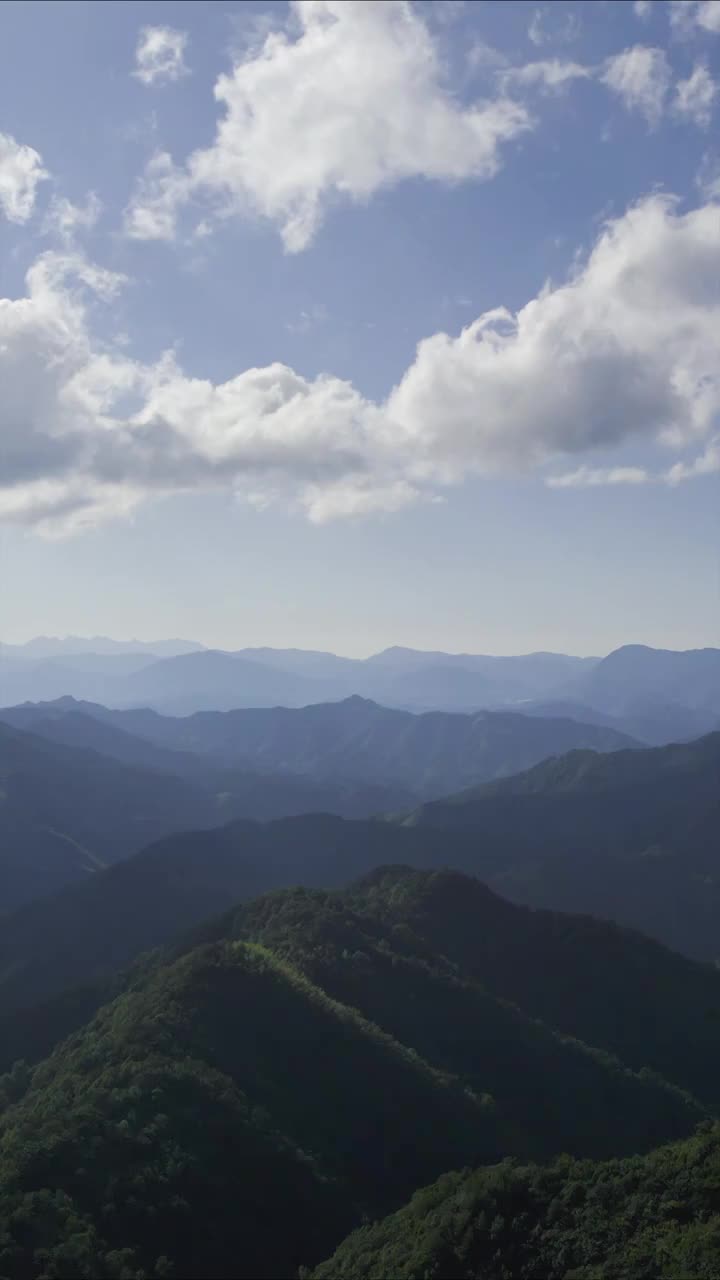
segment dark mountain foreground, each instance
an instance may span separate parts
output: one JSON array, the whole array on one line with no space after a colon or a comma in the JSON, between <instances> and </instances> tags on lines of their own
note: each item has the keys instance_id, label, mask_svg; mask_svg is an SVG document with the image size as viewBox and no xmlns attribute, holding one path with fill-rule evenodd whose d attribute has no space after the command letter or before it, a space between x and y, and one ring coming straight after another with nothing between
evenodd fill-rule
<instances>
[{"instance_id":1,"label":"dark mountain foreground","mask_svg":"<svg viewBox=\"0 0 720 1280\"><path fill-rule=\"evenodd\" d=\"M467 877L388 867L339 894L299 889L270 894L213 919L167 950L140 959L97 1013L33 1070L19 1062L0 1081L0 1274L12 1277L290 1277L330 1256L352 1229L399 1210L416 1189L455 1168L482 1167L492 1184L498 1162L513 1157L519 1178L528 1160L551 1160L565 1150L583 1158L634 1157L662 1142L690 1136L712 1107L690 1095L689 1082L717 1098L720 1048L712 1019L720 980L716 974L613 927L515 909ZM566 975L585 975L584 1025L598 1036L584 1041L493 989L493 966L517 973L537 964L540 945L548 956L544 978L562 1006ZM665 999L667 1034L650 1039L639 1070L601 1045L608 1037L607 1008L625 991L622 1026L640 1018L645 997L672 973ZM495 1250L492 1275L515 1274L499 1213L488 1221ZM592 1180L602 1166L565 1159L559 1169ZM499 964L498 948L515 930L517 952ZM418 1231L417 1249L428 1247L425 1231ZM565 1022L572 1021L573 993L569 994ZM353 1259L357 1236L343 1246ZM383 1268L357 1274L395 1275ZM518 1239L531 1234L523 1218ZM628 1028L628 1058L636 1051Z\"/></svg>"}]
</instances>

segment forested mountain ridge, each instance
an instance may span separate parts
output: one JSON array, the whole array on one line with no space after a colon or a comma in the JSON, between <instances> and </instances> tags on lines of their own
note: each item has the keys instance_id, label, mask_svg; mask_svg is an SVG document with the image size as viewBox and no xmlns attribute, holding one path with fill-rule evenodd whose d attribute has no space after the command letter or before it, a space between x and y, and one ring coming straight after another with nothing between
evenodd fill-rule
<instances>
[{"instance_id":1,"label":"forested mountain ridge","mask_svg":"<svg viewBox=\"0 0 720 1280\"><path fill-rule=\"evenodd\" d=\"M528 772L427 804L401 820L411 826L430 826L475 837L477 852L476 873L514 900L571 911L586 911L631 925L690 955L712 960L720 956L717 939L720 935L720 733L690 743L601 755L581 751L543 762Z\"/></svg>"},{"instance_id":2,"label":"forested mountain ridge","mask_svg":"<svg viewBox=\"0 0 720 1280\"><path fill-rule=\"evenodd\" d=\"M374 930L410 939L412 955L442 956L471 982L480 984L490 999L508 1002L560 1032L612 1053L635 1070L650 1067L712 1106L720 1099L720 974L710 967L694 963L641 936L600 921L513 906L475 880L456 873L388 869L332 896L278 894L239 907L209 926L200 922L239 898L252 899L272 884L293 883L282 860L271 866L267 827L209 833L209 841L170 840L107 873L107 890L101 895L104 877L62 895L55 903L36 903L6 921L0 933L0 1034L4 1067L21 1057L36 1061L118 990L115 975L144 949L165 945L189 928L191 944L237 937L279 947L293 963L320 929L357 911L374 919ZM341 883L342 873L336 865L344 830L357 839L359 824L326 821L326 854L318 850L314 882ZM379 841L386 848L432 852L410 834L404 841ZM296 821L277 824L289 855L297 838ZM359 862L349 844L345 850L345 880L351 880ZM244 861L236 841L247 847L255 835L257 860ZM351 999L338 988L338 998Z\"/></svg>"},{"instance_id":3,"label":"forested mountain ridge","mask_svg":"<svg viewBox=\"0 0 720 1280\"><path fill-rule=\"evenodd\" d=\"M0 1122L1 1273L31 1279L42 1276L288 1276L328 1255L354 1225L397 1208L418 1185L453 1167L492 1163L505 1155L545 1157L568 1146L582 1154L633 1151L691 1131L704 1112L691 1098L651 1074L629 1072L616 1060L565 1037L499 998L427 942L412 925L428 919L447 898L448 878L393 869L377 874L345 895L294 890L267 896L210 923L169 953L145 958L129 975L123 991L31 1074L18 1067L0 1082L7 1106ZM470 884L451 876L453 890L472 895ZM478 885L475 895L492 905L494 896Z\"/></svg>"},{"instance_id":4,"label":"forested mountain ridge","mask_svg":"<svg viewBox=\"0 0 720 1280\"><path fill-rule=\"evenodd\" d=\"M483 712L472 714L433 712L418 714L388 708L358 696L341 701L309 705L301 708L267 707L221 712L202 712L182 717L163 716L147 709L118 711L91 704L82 704L79 711L167 751L197 755L212 767L405 788L419 797L440 795L461 786L512 774L550 756L580 748L608 751L639 745L627 736L607 726L585 725L571 719L545 720L508 712ZM62 699L59 704L13 708L0 712L0 716L58 737L75 707Z\"/></svg>"},{"instance_id":5,"label":"forested mountain ridge","mask_svg":"<svg viewBox=\"0 0 720 1280\"><path fill-rule=\"evenodd\" d=\"M4 914L26 903L92 876L165 835L189 829L207 828L241 817L265 820L293 814L328 811L355 818L413 804L412 792L400 786L252 772L223 766L189 754L159 747L97 718L64 707L60 709L20 708L10 714L12 725L0 719L0 911Z\"/></svg>"}]
</instances>

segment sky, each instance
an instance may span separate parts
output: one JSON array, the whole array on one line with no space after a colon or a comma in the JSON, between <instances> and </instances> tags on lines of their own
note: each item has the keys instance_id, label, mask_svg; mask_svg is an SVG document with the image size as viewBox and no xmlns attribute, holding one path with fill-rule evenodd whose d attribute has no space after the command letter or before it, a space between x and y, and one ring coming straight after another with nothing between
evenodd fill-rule
<instances>
[{"instance_id":1,"label":"sky","mask_svg":"<svg viewBox=\"0 0 720 1280\"><path fill-rule=\"evenodd\" d=\"M490 654L552 650L599 655L630 641L678 649L720 644L720 0L592 0L584 3L316 0L287 4L3 1L0 28L0 639L17 643L35 635L185 636L222 649L262 644L319 648L361 656L392 644Z\"/></svg>"}]
</instances>

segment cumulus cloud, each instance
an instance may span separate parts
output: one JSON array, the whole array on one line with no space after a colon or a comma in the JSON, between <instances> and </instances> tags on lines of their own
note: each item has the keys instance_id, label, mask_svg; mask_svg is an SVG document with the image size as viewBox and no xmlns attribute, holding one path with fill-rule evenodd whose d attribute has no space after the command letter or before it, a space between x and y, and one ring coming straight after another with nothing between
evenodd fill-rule
<instances>
[{"instance_id":1,"label":"cumulus cloud","mask_svg":"<svg viewBox=\"0 0 720 1280\"><path fill-rule=\"evenodd\" d=\"M634 0L633 8L636 16L642 19L649 17L652 7L651 0Z\"/></svg>"},{"instance_id":2,"label":"cumulus cloud","mask_svg":"<svg viewBox=\"0 0 720 1280\"><path fill-rule=\"evenodd\" d=\"M456 479L466 469L541 464L558 455L580 454L642 436L681 445L708 431L720 403L716 326L720 320L720 221L712 205L681 216L671 201L656 197L643 202L606 227L584 267L565 286L547 288L515 315L501 309L484 314L455 339L440 333L420 344L414 364L390 399L389 411L406 429L435 473Z\"/></svg>"},{"instance_id":3,"label":"cumulus cloud","mask_svg":"<svg viewBox=\"0 0 720 1280\"><path fill-rule=\"evenodd\" d=\"M184 57L188 41L187 33L167 26L144 26L140 33L136 49L136 67L132 74L144 84L148 86L176 81L189 73Z\"/></svg>"},{"instance_id":4,"label":"cumulus cloud","mask_svg":"<svg viewBox=\"0 0 720 1280\"><path fill-rule=\"evenodd\" d=\"M503 73L502 80L505 87L531 87L536 86L542 90L558 92L565 88L574 80L592 78L594 74L593 68L571 61L556 59L549 59L528 63L523 66L510 69Z\"/></svg>"},{"instance_id":5,"label":"cumulus cloud","mask_svg":"<svg viewBox=\"0 0 720 1280\"><path fill-rule=\"evenodd\" d=\"M651 126L657 125L662 115L666 98L671 82L671 71L665 52L658 48L636 45L608 59L601 78L606 85L621 98L627 109L641 112Z\"/></svg>"},{"instance_id":6,"label":"cumulus cloud","mask_svg":"<svg viewBox=\"0 0 720 1280\"><path fill-rule=\"evenodd\" d=\"M178 208L193 195L212 199L222 211L260 216L276 223L288 252L305 249L319 228L330 204L335 200L366 201L381 188L415 176L446 182L491 178L499 168L501 146L532 126L526 108L504 97L463 108L444 84L443 70L426 22L405 0L368 4L360 0L293 0L291 19L285 28L272 31L215 84L215 96L223 111L213 145L192 154L184 165L175 168L167 155L156 161L129 205L126 224L134 237L172 238Z\"/></svg>"},{"instance_id":7,"label":"cumulus cloud","mask_svg":"<svg viewBox=\"0 0 720 1280\"><path fill-rule=\"evenodd\" d=\"M189 375L171 354L150 365L93 339L93 310L100 300L110 305L123 280L69 252L44 254L29 270L25 297L0 300L0 432L3 442L0 515L48 529L84 527L107 515L123 515L140 501L174 492L223 489L258 505L282 500L316 520L400 509L475 474L570 464L569 470L550 479L556 487L642 482L639 468L620 467L597 456L635 440L677 451L664 477L673 483L716 469L720 394L720 218L713 202L683 214L673 199L653 195L605 226L588 257L562 285L547 285L516 314L500 307L482 314L457 335L438 333L419 343L413 362L385 401L373 401L348 382L328 374L310 379L281 363L244 370L220 384Z\"/></svg>"},{"instance_id":8,"label":"cumulus cloud","mask_svg":"<svg viewBox=\"0 0 720 1280\"><path fill-rule=\"evenodd\" d=\"M711 121L713 107L717 92L717 86L705 65L698 63L688 78L677 83L673 109L676 114L691 121L702 128L707 128Z\"/></svg>"},{"instance_id":9,"label":"cumulus cloud","mask_svg":"<svg viewBox=\"0 0 720 1280\"><path fill-rule=\"evenodd\" d=\"M19 224L26 222L33 214L38 184L50 176L43 167L41 155L30 146L19 143L10 135L0 132L0 210L9 221Z\"/></svg>"}]
</instances>

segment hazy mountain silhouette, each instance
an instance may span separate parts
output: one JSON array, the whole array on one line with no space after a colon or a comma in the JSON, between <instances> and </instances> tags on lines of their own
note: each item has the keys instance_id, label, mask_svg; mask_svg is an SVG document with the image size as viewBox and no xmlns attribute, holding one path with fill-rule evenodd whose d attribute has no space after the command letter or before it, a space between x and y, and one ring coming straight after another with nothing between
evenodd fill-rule
<instances>
[{"instance_id":1,"label":"hazy mountain silhouette","mask_svg":"<svg viewBox=\"0 0 720 1280\"><path fill-rule=\"evenodd\" d=\"M601 659L546 653L504 657L389 648L362 661L324 652L293 649L249 648L233 652L210 650L182 641L154 642L143 649L138 642L69 639L62 641L41 639L24 646L0 646L0 701L8 705L69 695L115 707L148 706L170 714L188 714L194 711L280 705L295 707L357 695L394 707L416 711L502 709L545 715L543 704L561 704L572 718L599 724L598 715L611 717L612 726L652 744L687 738L715 729L720 719L718 683L719 649L673 653L630 644ZM97 651L82 650L95 643Z\"/></svg>"},{"instance_id":2,"label":"hazy mountain silhouette","mask_svg":"<svg viewBox=\"0 0 720 1280\"><path fill-rule=\"evenodd\" d=\"M7 713L13 725L0 722L0 910L4 912L90 875L135 852L164 834L189 828L206 828L242 816L263 819L316 811L328 811L358 817L408 804L412 793L398 786L255 773L237 768L226 769L204 759L158 747L64 704L60 706L19 708Z\"/></svg>"},{"instance_id":3,"label":"hazy mountain silhouette","mask_svg":"<svg viewBox=\"0 0 720 1280\"><path fill-rule=\"evenodd\" d=\"M369 700L354 697L343 701L296 708L250 708L228 712L200 712L187 717L164 717L150 711L109 711L105 708L87 708L88 712L168 749L194 752L219 764L271 772L284 771L307 777L338 778L406 787L422 795L438 795L467 783L513 773L551 755L577 747L609 751L632 745L632 739L614 729L566 720L544 720L507 712L483 712L472 715L436 712L418 715L381 706Z\"/></svg>"}]
</instances>

